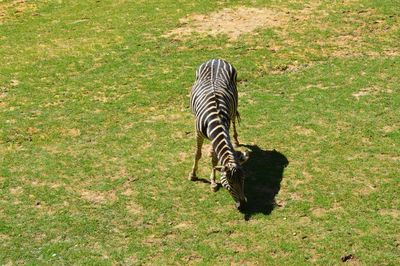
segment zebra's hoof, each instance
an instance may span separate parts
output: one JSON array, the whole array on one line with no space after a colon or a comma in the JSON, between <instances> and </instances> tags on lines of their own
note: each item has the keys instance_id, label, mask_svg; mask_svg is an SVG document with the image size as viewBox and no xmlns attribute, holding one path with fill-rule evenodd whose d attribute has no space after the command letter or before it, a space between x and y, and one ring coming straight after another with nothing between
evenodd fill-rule
<instances>
[{"instance_id":1,"label":"zebra's hoof","mask_svg":"<svg viewBox=\"0 0 400 266\"><path fill-rule=\"evenodd\" d=\"M190 173L188 179L188 180L193 181L197 180L197 178L195 174Z\"/></svg>"},{"instance_id":2,"label":"zebra's hoof","mask_svg":"<svg viewBox=\"0 0 400 266\"><path fill-rule=\"evenodd\" d=\"M214 183L210 185L212 191L215 192L218 190L218 184L216 183Z\"/></svg>"}]
</instances>

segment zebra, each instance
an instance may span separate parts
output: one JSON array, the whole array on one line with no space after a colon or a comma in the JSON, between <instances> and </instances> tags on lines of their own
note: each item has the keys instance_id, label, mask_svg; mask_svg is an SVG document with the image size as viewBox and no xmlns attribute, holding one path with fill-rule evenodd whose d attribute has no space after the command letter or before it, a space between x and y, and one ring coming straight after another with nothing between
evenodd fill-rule
<instances>
[{"instance_id":1,"label":"zebra","mask_svg":"<svg viewBox=\"0 0 400 266\"><path fill-rule=\"evenodd\" d=\"M234 67L229 63L220 59L212 59L200 65L196 72L196 79L191 91L190 100L191 109L196 119L195 125L197 146L195 153L193 166L188 179L192 181L197 180L196 172L198 168L198 162L202 155L201 149L205 138L211 140L212 146L210 154L212 167L210 178L212 191L217 191L218 186L215 180L216 171L221 171L221 185L228 190L235 202L238 209L242 211L247 200L244 193L244 183L245 175L241 164L249 158L248 154L235 151L234 148L239 146L238 136L236 128L236 121L240 122L240 116L237 110L238 104L238 94L236 86L237 77L237 73ZM232 121L233 131L233 146L229 135L229 129ZM220 166L217 166L219 161Z\"/></svg>"}]
</instances>

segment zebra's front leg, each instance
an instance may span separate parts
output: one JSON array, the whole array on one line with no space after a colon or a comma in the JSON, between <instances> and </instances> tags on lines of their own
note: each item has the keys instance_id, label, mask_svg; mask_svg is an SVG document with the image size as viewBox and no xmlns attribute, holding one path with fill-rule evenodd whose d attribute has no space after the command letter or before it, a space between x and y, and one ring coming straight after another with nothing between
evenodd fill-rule
<instances>
[{"instance_id":1,"label":"zebra's front leg","mask_svg":"<svg viewBox=\"0 0 400 266\"><path fill-rule=\"evenodd\" d=\"M218 190L218 185L215 180L216 170L215 171L215 166L217 166L218 162L217 156L213 148L211 148L210 154L212 166L212 171L210 177L211 184L210 186L212 191L215 192Z\"/></svg>"},{"instance_id":2,"label":"zebra's front leg","mask_svg":"<svg viewBox=\"0 0 400 266\"><path fill-rule=\"evenodd\" d=\"M200 159L202 155L202 151L203 137L198 133L197 132L196 139L197 147L196 149L194 162L191 173L189 175L188 179L192 181L197 180L196 172L198 168L198 162Z\"/></svg>"},{"instance_id":3,"label":"zebra's front leg","mask_svg":"<svg viewBox=\"0 0 400 266\"><path fill-rule=\"evenodd\" d=\"M238 134L236 128L236 123L235 119L236 121L235 117L232 121L233 133L234 142L233 140L234 147L239 147Z\"/></svg>"}]
</instances>

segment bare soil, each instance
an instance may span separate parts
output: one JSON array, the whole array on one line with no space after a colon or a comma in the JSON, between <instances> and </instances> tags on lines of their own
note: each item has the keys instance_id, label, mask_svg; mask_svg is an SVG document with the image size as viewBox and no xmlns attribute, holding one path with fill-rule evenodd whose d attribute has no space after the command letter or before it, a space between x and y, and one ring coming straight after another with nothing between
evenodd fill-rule
<instances>
[{"instance_id":1,"label":"bare soil","mask_svg":"<svg viewBox=\"0 0 400 266\"><path fill-rule=\"evenodd\" d=\"M265 8L254 8L241 7L234 9L226 8L220 11L208 14L209 15L196 14L192 14L180 19L181 26L165 34L164 37L171 37L175 39L184 39L194 33L216 36L221 34L226 35L232 40L236 40L240 35L251 32L261 27L268 28L277 27L287 23L290 18L287 13L281 11Z\"/></svg>"}]
</instances>

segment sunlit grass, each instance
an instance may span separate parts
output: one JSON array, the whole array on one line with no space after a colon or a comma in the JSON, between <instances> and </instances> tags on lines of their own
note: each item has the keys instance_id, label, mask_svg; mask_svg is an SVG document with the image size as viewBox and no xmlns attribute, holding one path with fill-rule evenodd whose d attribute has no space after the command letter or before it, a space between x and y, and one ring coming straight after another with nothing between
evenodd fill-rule
<instances>
[{"instance_id":1,"label":"sunlit grass","mask_svg":"<svg viewBox=\"0 0 400 266\"><path fill-rule=\"evenodd\" d=\"M190 2L154 1L2 1L0 8L0 264L7 264L224 264L340 264L342 257L352 255L351 262L369 265L399 265L399 200L400 120L398 114L400 103L399 85L400 57L399 3L391 1L346 1L342 3L303 1ZM234 203L226 190L212 193L208 183L187 181L195 146L194 119L189 110L189 92L197 65L213 57L225 58L235 66L239 74L239 110L243 119L239 129L239 140L253 149L253 156L246 167L248 174L246 190L253 204L246 217L235 210ZM260 29L233 40L223 34L215 37L196 34L187 39L162 37L167 32L181 26L179 19L194 13L204 14L239 5L270 8L287 14L287 23L277 27ZM205 150L198 174L206 180L210 173L210 163Z\"/></svg>"}]
</instances>

